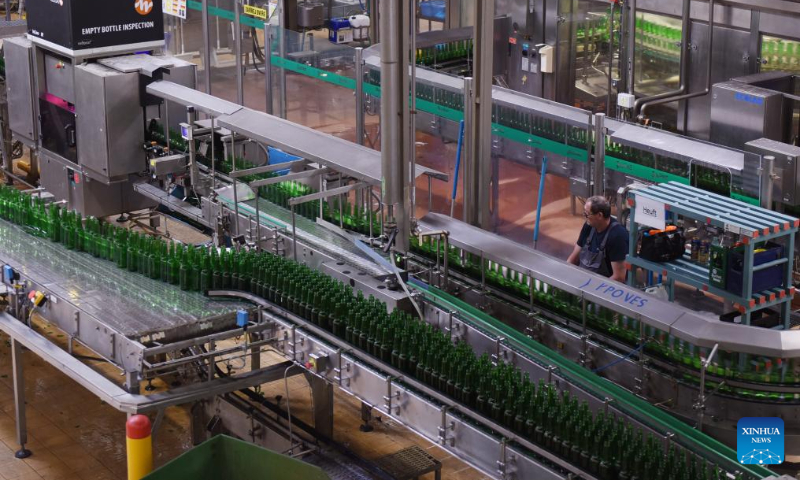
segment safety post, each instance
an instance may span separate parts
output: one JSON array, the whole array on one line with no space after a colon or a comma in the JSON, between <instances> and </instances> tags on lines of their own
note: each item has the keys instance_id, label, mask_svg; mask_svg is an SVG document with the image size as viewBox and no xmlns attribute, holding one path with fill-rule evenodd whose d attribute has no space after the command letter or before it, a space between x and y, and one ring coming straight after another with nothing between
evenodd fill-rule
<instances>
[{"instance_id":1,"label":"safety post","mask_svg":"<svg viewBox=\"0 0 800 480\"><path fill-rule=\"evenodd\" d=\"M148 417L144 415L133 415L126 421L126 432L127 460L128 480L139 480L151 473L153 468L152 431L151 423Z\"/></svg>"}]
</instances>

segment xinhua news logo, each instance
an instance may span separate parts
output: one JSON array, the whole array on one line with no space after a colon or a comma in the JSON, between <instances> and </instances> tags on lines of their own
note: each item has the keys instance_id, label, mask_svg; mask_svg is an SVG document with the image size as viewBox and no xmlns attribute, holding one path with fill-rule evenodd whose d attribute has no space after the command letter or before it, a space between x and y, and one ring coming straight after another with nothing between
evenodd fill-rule
<instances>
[{"instance_id":1,"label":"xinhua news logo","mask_svg":"<svg viewBox=\"0 0 800 480\"><path fill-rule=\"evenodd\" d=\"M737 454L741 464L773 465L780 464L784 461L784 422L781 418L773 417L746 417L739 420L737 426Z\"/></svg>"}]
</instances>

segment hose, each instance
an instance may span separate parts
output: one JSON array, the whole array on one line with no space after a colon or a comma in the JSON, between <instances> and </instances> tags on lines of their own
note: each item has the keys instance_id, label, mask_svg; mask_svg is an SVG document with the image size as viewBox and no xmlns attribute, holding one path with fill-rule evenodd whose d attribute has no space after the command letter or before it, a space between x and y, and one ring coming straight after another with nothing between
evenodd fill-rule
<instances>
[{"instance_id":1,"label":"hose","mask_svg":"<svg viewBox=\"0 0 800 480\"><path fill-rule=\"evenodd\" d=\"M253 64L254 68L260 73L264 74L264 71L260 69L258 63L265 63L265 58L262 52L261 53L261 48L258 42L256 29L252 27L251 31L251 35L253 44L253 50L252 54L254 59Z\"/></svg>"},{"instance_id":2,"label":"hose","mask_svg":"<svg viewBox=\"0 0 800 480\"><path fill-rule=\"evenodd\" d=\"M624 356L602 367L592 370L593 373L600 373L600 372L626 360L634 354L638 352L643 348L644 348L647 342L643 342L643 343L633 350Z\"/></svg>"}]
</instances>

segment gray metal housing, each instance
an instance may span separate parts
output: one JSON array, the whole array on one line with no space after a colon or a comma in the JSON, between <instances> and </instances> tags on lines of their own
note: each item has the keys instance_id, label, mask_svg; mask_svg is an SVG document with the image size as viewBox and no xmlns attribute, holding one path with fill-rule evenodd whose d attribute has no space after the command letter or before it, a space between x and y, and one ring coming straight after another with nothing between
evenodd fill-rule
<instances>
[{"instance_id":1,"label":"gray metal housing","mask_svg":"<svg viewBox=\"0 0 800 480\"><path fill-rule=\"evenodd\" d=\"M736 148L743 148L747 142L761 138L766 138L779 141L783 139L783 113L784 103L782 93L738 82L726 82L713 85L711 93L711 141Z\"/></svg>"},{"instance_id":2,"label":"gray metal housing","mask_svg":"<svg viewBox=\"0 0 800 480\"><path fill-rule=\"evenodd\" d=\"M746 142L745 147L748 151L764 156L771 155L775 157L775 174L779 177L775 185L774 199L788 205L797 205L800 200L799 193L797 189L800 182L800 147L795 146L766 138Z\"/></svg>"},{"instance_id":3,"label":"gray metal housing","mask_svg":"<svg viewBox=\"0 0 800 480\"><path fill-rule=\"evenodd\" d=\"M139 103L139 73L123 73L95 63L75 67L78 158L80 166L87 168L89 176L105 183L127 180L128 175L146 170L145 154L141 147L144 142L144 124L143 111Z\"/></svg>"},{"instance_id":4,"label":"gray metal housing","mask_svg":"<svg viewBox=\"0 0 800 480\"><path fill-rule=\"evenodd\" d=\"M14 135L21 141L29 146L35 146L38 141L39 130L35 105L38 96L35 92L34 85L34 62L33 47L30 41L23 37L14 37L3 40L4 57L6 69L6 85L9 108L9 124Z\"/></svg>"}]
</instances>

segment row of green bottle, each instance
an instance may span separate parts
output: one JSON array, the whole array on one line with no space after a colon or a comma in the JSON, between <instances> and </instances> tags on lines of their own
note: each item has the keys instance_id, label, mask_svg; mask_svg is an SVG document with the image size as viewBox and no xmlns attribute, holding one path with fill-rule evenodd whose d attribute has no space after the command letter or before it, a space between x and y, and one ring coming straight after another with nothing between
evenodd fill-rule
<instances>
[{"instance_id":1,"label":"row of green bottle","mask_svg":"<svg viewBox=\"0 0 800 480\"><path fill-rule=\"evenodd\" d=\"M486 261L482 268L480 257L451 246L448 255L449 268L459 271L476 280L483 277L488 285L526 303L530 302L532 283L534 304L574 321L576 325L582 324L582 307L575 297L546 283L493 262ZM721 378L751 383L786 384L800 384L800 361L794 360L790 362L778 358L756 357L734 352L718 351L708 369L708 373ZM651 355L699 372L702 360L710 354L709 349L697 347L653 327L644 325L644 333L648 341L644 352ZM634 348L641 343L641 326L639 321L587 301L587 326L622 341ZM800 394L788 394L722 386L720 393L785 402L800 400ZM422 244L416 237L411 239L412 250L432 260L436 258L437 247L440 258L444 255L443 245L431 237L423 237ZM685 379L695 384L699 378L695 375L691 375Z\"/></svg>"},{"instance_id":2,"label":"row of green bottle","mask_svg":"<svg viewBox=\"0 0 800 480\"><path fill-rule=\"evenodd\" d=\"M723 172L710 167L706 167L700 164L692 164L692 176L695 186L702 189L725 196L729 196L731 192L731 175L727 172Z\"/></svg>"},{"instance_id":3,"label":"row of green bottle","mask_svg":"<svg viewBox=\"0 0 800 480\"><path fill-rule=\"evenodd\" d=\"M606 155L650 168L655 168L656 164L655 157L653 153L628 146L612 141L607 135L606 139L605 152Z\"/></svg>"},{"instance_id":4,"label":"row of green bottle","mask_svg":"<svg viewBox=\"0 0 800 480\"><path fill-rule=\"evenodd\" d=\"M566 391L558 393L553 385L540 381L538 387L517 367L502 363L492 363L487 354L478 357L467 343L452 341L450 337L422 320L399 310L388 311L386 305L373 297L365 298L362 292L355 293L350 286L306 266L270 253L185 246L129 231L93 218L82 220L80 215L20 193L4 185L0 190L0 217L26 226L32 233L115 262L117 266L167 283L178 284L183 290L236 289L258 295L309 321L410 376L459 401L555 454L569 460L602 479L667 479L683 480L713 478L721 473L713 466L710 478L707 463L679 453L671 446L665 453L657 440L617 418L592 413L585 401L581 403ZM496 269L495 276L506 278L510 274Z\"/></svg>"},{"instance_id":5,"label":"row of green bottle","mask_svg":"<svg viewBox=\"0 0 800 480\"><path fill-rule=\"evenodd\" d=\"M464 107L463 102L463 95L459 92L446 89L420 82L417 82L417 99L427 101L448 108L459 111L463 111Z\"/></svg>"},{"instance_id":6,"label":"row of green bottle","mask_svg":"<svg viewBox=\"0 0 800 480\"><path fill-rule=\"evenodd\" d=\"M417 99L427 101L448 108L459 111L463 111L464 107L464 97L462 93L458 91L454 91L425 83L421 81L417 81L416 88ZM381 82L380 70L376 69L370 69L365 78L365 82L375 86L380 86Z\"/></svg>"},{"instance_id":7,"label":"row of green bottle","mask_svg":"<svg viewBox=\"0 0 800 480\"><path fill-rule=\"evenodd\" d=\"M615 142L608 137L606 139L605 155L685 178L691 178L694 185L701 189L727 196L733 192L745 194L744 190L731 183L731 177L729 173L720 171L697 163L692 164L690 171L688 162L681 160L659 155Z\"/></svg>"},{"instance_id":8,"label":"row of green bottle","mask_svg":"<svg viewBox=\"0 0 800 480\"><path fill-rule=\"evenodd\" d=\"M647 49L661 53L665 57L672 59L679 59L680 54L682 35L681 29L650 21L640 17L636 21L636 42Z\"/></svg>"},{"instance_id":9,"label":"row of green bottle","mask_svg":"<svg viewBox=\"0 0 800 480\"><path fill-rule=\"evenodd\" d=\"M425 66L434 66L438 64L455 60L459 60L466 61L472 57L473 49L473 43L472 39L468 39L439 44L430 47L418 48L416 54L416 63Z\"/></svg>"},{"instance_id":10,"label":"row of green bottle","mask_svg":"<svg viewBox=\"0 0 800 480\"><path fill-rule=\"evenodd\" d=\"M351 204L346 197L342 200L337 196L326 202L322 202L322 218L327 221L336 225L341 225L348 230L365 235L370 234L370 223L372 223L372 235L378 235L381 229L380 218L378 214L359 204ZM296 182L283 182L260 188L260 197L284 208L290 209L289 199L311 194L317 191L307 185ZM320 216L320 200L316 200L295 206L296 213L313 221Z\"/></svg>"},{"instance_id":11,"label":"row of green bottle","mask_svg":"<svg viewBox=\"0 0 800 480\"><path fill-rule=\"evenodd\" d=\"M367 298L360 292L354 293L351 287L307 267L278 256L264 253L253 259L254 270L250 291L306 319L408 375L455 399L557 455L574 462L603 479L634 478L693 479L716 478L721 472L690 455L688 459L673 448L665 452L654 438L617 419L602 414L592 415L586 402L581 403L565 391L559 394L553 386L540 381L538 387L516 367L501 363L493 364L486 353L478 358L468 345L459 341L455 343L446 334L398 309L388 313L384 304L372 297Z\"/></svg>"},{"instance_id":12,"label":"row of green bottle","mask_svg":"<svg viewBox=\"0 0 800 480\"><path fill-rule=\"evenodd\" d=\"M598 11L588 15L581 21L577 21L576 34L579 45L588 37L589 42L609 42L608 22L611 16L611 10L609 6L604 15L599 15ZM615 31L619 31L620 25L620 9L616 9L615 14L614 25Z\"/></svg>"},{"instance_id":13,"label":"row of green bottle","mask_svg":"<svg viewBox=\"0 0 800 480\"><path fill-rule=\"evenodd\" d=\"M605 155L613 157L643 166L685 178L689 178L689 171L688 162L666 156L659 155L615 142L610 139L610 137L606 137Z\"/></svg>"},{"instance_id":14,"label":"row of green bottle","mask_svg":"<svg viewBox=\"0 0 800 480\"><path fill-rule=\"evenodd\" d=\"M560 143L565 143L586 150L587 142L590 138L587 129L569 126L564 123L523 111L517 108L510 107L494 104L492 111L492 122L516 130Z\"/></svg>"},{"instance_id":15,"label":"row of green bottle","mask_svg":"<svg viewBox=\"0 0 800 480\"><path fill-rule=\"evenodd\" d=\"M773 71L778 70L792 72L800 71L800 42L770 37L762 37L761 58L767 62L760 67L762 71Z\"/></svg>"},{"instance_id":16,"label":"row of green bottle","mask_svg":"<svg viewBox=\"0 0 800 480\"><path fill-rule=\"evenodd\" d=\"M162 145L166 145L166 138L164 134L164 129L162 124L155 119L152 119L148 125L147 136L148 141L156 142ZM175 151L188 152L188 142L177 132L171 129L169 130L170 142L170 148Z\"/></svg>"}]
</instances>

